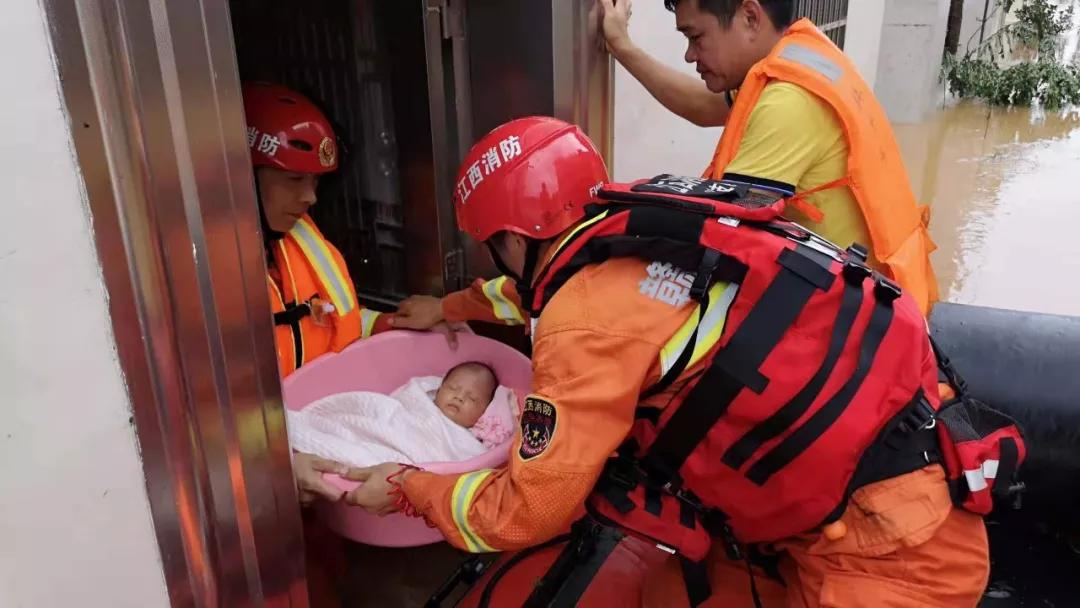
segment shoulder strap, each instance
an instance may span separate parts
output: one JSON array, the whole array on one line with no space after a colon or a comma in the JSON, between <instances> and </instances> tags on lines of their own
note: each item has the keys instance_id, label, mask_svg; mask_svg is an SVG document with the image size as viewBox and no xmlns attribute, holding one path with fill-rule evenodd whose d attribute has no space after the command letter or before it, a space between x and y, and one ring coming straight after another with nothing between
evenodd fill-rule
<instances>
[{"instance_id":1,"label":"shoulder strap","mask_svg":"<svg viewBox=\"0 0 1080 608\"><path fill-rule=\"evenodd\" d=\"M742 264L717 252L715 259L706 257L709 247L700 242L706 221L743 221L763 224L778 218L784 204L782 195L748 185L663 174L652 179L625 184L610 184L599 193L599 201L588 210L590 217L558 245L558 249L538 275L532 296L527 303L531 313L538 314L562 285L582 267L616 257L642 257L669 262L682 268L698 270L699 281L691 295L699 301L714 280L740 282L746 270Z\"/></svg>"},{"instance_id":2,"label":"shoulder strap","mask_svg":"<svg viewBox=\"0 0 1080 608\"><path fill-rule=\"evenodd\" d=\"M721 417L744 388L761 394L770 382L758 370L816 291L829 289L836 277L830 270L832 259L808 247L798 245L793 249L783 249L777 260L781 270L724 348L715 355L710 365L679 407L663 427L642 461L643 468L661 485L680 482L678 471L689 455Z\"/></svg>"}]
</instances>

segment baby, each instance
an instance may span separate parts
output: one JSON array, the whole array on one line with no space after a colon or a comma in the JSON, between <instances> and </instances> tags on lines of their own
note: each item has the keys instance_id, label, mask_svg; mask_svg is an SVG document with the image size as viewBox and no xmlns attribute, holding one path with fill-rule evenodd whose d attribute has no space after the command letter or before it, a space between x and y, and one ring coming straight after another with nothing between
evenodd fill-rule
<instances>
[{"instance_id":1,"label":"baby","mask_svg":"<svg viewBox=\"0 0 1080 608\"><path fill-rule=\"evenodd\" d=\"M487 365L477 362L466 362L456 366L447 372L435 394L433 401L445 416L463 428L472 428L483 415L494 397L499 384L494 371Z\"/></svg>"},{"instance_id":2,"label":"baby","mask_svg":"<svg viewBox=\"0 0 1080 608\"><path fill-rule=\"evenodd\" d=\"M422 463L460 461L473 458L511 439L516 429L517 400L511 391L499 388L499 381L492 368L480 362L466 362L453 367L442 377L415 377L389 394L367 391L343 392L323 397L299 411L290 411L288 415L288 432L293 449L356 466L363 466L384 462Z\"/></svg>"}]
</instances>

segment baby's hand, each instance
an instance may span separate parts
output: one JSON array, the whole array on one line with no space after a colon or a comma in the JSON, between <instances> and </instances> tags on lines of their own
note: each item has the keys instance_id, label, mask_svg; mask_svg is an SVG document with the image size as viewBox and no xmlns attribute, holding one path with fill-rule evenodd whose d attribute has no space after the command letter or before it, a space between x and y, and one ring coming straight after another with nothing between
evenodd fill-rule
<instances>
[{"instance_id":1,"label":"baby's hand","mask_svg":"<svg viewBox=\"0 0 1080 608\"><path fill-rule=\"evenodd\" d=\"M382 516L396 512L400 510L395 496L390 493L395 488L387 479L402 468L398 463L384 463L371 467L351 468L342 476L347 479L364 483L346 495L346 502L351 505L361 507L370 513Z\"/></svg>"}]
</instances>

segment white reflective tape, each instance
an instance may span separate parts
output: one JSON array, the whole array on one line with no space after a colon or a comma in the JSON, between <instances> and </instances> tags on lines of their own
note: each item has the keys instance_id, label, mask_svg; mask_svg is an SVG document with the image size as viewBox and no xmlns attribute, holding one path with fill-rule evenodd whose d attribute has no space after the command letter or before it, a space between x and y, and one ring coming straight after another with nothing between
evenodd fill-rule
<instances>
[{"instance_id":1,"label":"white reflective tape","mask_svg":"<svg viewBox=\"0 0 1080 608\"><path fill-rule=\"evenodd\" d=\"M835 82L843 75L843 70L831 60L815 50L795 43L789 43L780 54L780 58L800 64L820 74L829 80Z\"/></svg>"},{"instance_id":2,"label":"white reflective tape","mask_svg":"<svg viewBox=\"0 0 1080 608\"><path fill-rule=\"evenodd\" d=\"M963 472L971 492L975 493L984 490L988 487L988 484L981 468L980 469L966 470Z\"/></svg>"},{"instance_id":3,"label":"white reflective tape","mask_svg":"<svg viewBox=\"0 0 1080 608\"><path fill-rule=\"evenodd\" d=\"M704 315L700 314L700 303L693 311L686 322L661 350L660 359L661 374L665 375L673 368L689 345L690 339L696 335L694 349L685 367L691 367L700 361L721 338L726 321L727 313L737 293L739 285L734 283L719 282L709 289L709 304ZM702 321L695 326L700 315Z\"/></svg>"},{"instance_id":4,"label":"white reflective tape","mask_svg":"<svg viewBox=\"0 0 1080 608\"><path fill-rule=\"evenodd\" d=\"M994 459L985 461L982 466L982 474L987 479L995 479L999 468L999 460Z\"/></svg>"},{"instance_id":5,"label":"white reflective tape","mask_svg":"<svg viewBox=\"0 0 1080 608\"><path fill-rule=\"evenodd\" d=\"M501 276L498 278L484 283L482 290L492 307L493 312L499 320L509 325L519 325L524 322L516 305L508 298L503 294L502 289L508 280L507 276Z\"/></svg>"},{"instance_id":6,"label":"white reflective tape","mask_svg":"<svg viewBox=\"0 0 1080 608\"><path fill-rule=\"evenodd\" d=\"M367 338L374 334L374 327L381 313L365 308L360 310L361 322L361 338Z\"/></svg>"}]
</instances>

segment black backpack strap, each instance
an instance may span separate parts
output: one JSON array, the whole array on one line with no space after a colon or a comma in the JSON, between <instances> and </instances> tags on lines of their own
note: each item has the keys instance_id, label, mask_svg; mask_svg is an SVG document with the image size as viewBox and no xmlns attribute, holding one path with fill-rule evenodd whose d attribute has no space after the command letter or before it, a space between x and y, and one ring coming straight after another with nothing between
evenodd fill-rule
<instances>
[{"instance_id":1,"label":"black backpack strap","mask_svg":"<svg viewBox=\"0 0 1080 608\"><path fill-rule=\"evenodd\" d=\"M306 302L299 304L295 302L287 302L285 306L285 311L274 313L273 318L275 326L285 326L290 328L293 340L294 368L300 368L304 363L304 347L303 332L301 326L301 320L312 314L310 304Z\"/></svg>"},{"instance_id":2,"label":"black backpack strap","mask_svg":"<svg viewBox=\"0 0 1080 608\"><path fill-rule=\"evenodd\" d=\"M833 325L832 333L825 357L812 379L791 400L733 444L723 456L723 462L735 470L741 468L762 445L780 435L803 416L819 395L840 357L863 302L863 281L872 274L868 267L850 260L844 269L845 287L839 311Z\"/></svg>"},{"instance_id":3,"label":"black backpack strap","mask_svg":"<svg viewBox=\"0 0 1080 608\"><path fill-rule=\"evenodd\" d=\"M968 386L951 361L931 335L928 334L930 343L936 359L939 371L939 379L943 380L951 386L956 394L957 398L963 397L967 393Z\"/></svg>"},{"instance_id":4,"label":"black backpack strap","mask_svg":"<svg viewBox=\"0 0 1080 608\"><path fill-rule=\"evenodd\" d=\"M643 460L643 466L652 478L662 484L679 482L678 471L689 455L726 411L744 387L760 394L767 387L768 379L757 370L793 324L815 292L828 290L836 278L831 269L832 258L802 245L796 245L794 249L784 249L776 259L782 268L725 347L718 352L700 379L660 432Z\"/></svg>"},{"instance_id":5,"label":"black backpack strap","mask_svg":"<svg viewBox=\"0 0 1080 608\"><path fill-rule=\"evenodd\" d=\"M275 326L295 326L299 324L302 319L312 314L310 304L306 302L298 305L296 302L289 302L285 304L285 310L273 314L273 318Z\"/></svg>"},{"instance_id":6,"label":"black backpack strap","mask_svg":"<svg viewBox=\"0 0 1080 608\"><path fill-rule=\"evenodd\" d=\"M570 541L538 583L523 605L523 608L571 608L576 606L602 566L625 536L620 530L600 523L587 516L573 524Z\"/></svg>"},{"instance_id":7,"label":"black backpack strap","mask_svg":"<svg viewBox=\"0 0 1080 608\"><path fill-rule=\"evenodd\" d=\"M705 561L692 561L680 555L679 559L690 608L696 608L707 601L711 597L712 593L707 564Z\"/></svg>"},{"instance_id":8,"label":"black backpack strap","mask_svg":"<svg viewBox=\"0 0 1080 608\"><path fill-rule=\"evenodd\" d=\"M840 389L805 422L751 466L745 476L756 485L763 485L776 473L789 464L801 454L834 424L846 410L869 374L878 351L892 323L894 312L891 297L892 291L884 293L879 279L874 308L860 344L856 369Z\"/></svg>"},{"instance_id":9,"label":"black backpack strap","mask_svg":"<svg viewBox=\"0 0 1080 608\"><path fill-rule=\"evenodd\" d=\"M494 592L506 574L519 564L530 557L542 551L560 544L567 543L572 539L570 533L560 535L540 544L522 550L512 556L492 573L481 594L478 604L478 608L490 608Z\"/></svg>"}]
</instances>

